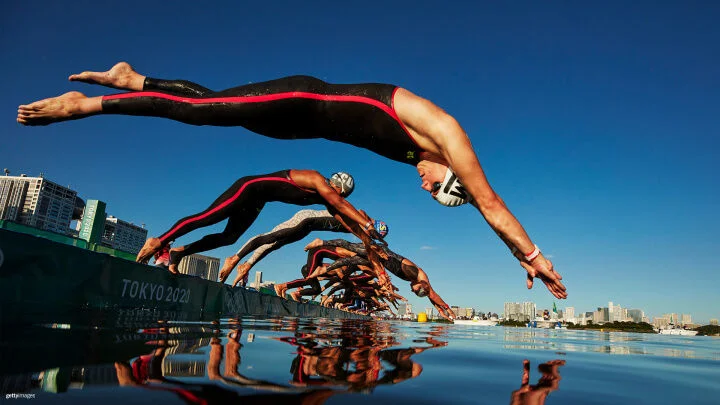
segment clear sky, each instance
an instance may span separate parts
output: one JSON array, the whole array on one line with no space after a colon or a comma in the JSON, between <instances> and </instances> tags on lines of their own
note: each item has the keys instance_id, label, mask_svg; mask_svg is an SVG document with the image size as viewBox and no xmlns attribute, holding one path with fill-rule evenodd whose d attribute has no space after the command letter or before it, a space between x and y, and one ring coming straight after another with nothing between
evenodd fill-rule
<instances>
[{"instance_id":1,"label":"clear sky","mask_svg":"<svg viewBox=\"0 0 720 405\"><path fill-rule=\"evenodd\" d=\"M385 82L400 85L435 102L455 117L467 131L491 183L534 240L553 261L568 287L569 297L557 307L575 306L576 311L590 311L610 301L655 316L670 312L691 313L697 322L720 317L720 268L718 258L720 143L720 3L705 1L604 2L595 6L573 2L475 2L335 2L198 2L82 1L7 2L0 14L1 93L0 164L17 174L39 175L72 188L83 198L107 201L109 214L146 226L157 237L179 218L202 210L239 177L290 168L312 168L328 175L340 169L354 174L357 187L349 201L390 224L389 246L426 269L435 288L451 304L501 312L504 301L535 301L539 308L551 308L553 298L541 283L529 292L525 287L524 272L473 207L443 208L421 189L416 169L350 146L322 140L284 141L269 139L240 128L195 127L157 118L104 116L30 129L15 123L17 105L75 90L94 96L118 91L66 81L68 75L85 70L104 70L123 59L148 76L187 79L216 90L293 74L309 74L331 82ZM257 266L268 280L285 281L296 277L305 258L301 242L272 254ZM237 245L208 253L222 258L233 253L248 238L267 231L300 208L270 203ZM176 244L186 243L222 228L218 226L190 233ZM406 284L397 284L417 309L430 304L413 296Z\"/></svg>"}]
</instances>

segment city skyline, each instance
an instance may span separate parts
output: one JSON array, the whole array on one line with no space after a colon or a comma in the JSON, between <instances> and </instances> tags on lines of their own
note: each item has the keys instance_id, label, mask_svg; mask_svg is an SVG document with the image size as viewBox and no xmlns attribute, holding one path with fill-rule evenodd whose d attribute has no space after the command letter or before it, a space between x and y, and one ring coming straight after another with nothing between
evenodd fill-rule
<instances>
[{"instance_id":1,"label":"city skyline","mask_svg":"<svg viewBox=\"0 0 720 405\"><path fill-rule=\"evenodd\" d=\"M68 187L58 186L60 184L47 179L43 171L39 173L41 174L37 177L28 177L25 173L17 176L9 175L9 172L6 172L4 177L9 178L28 179L32 179L39 178L53 185L53 187L58 187L65 188L73 192L73 197L77 196L79 197L78 193L74 190L72 190ZM677 311L671 312L660 310L656 313L644 311L652 324L653 319L657 317L661 317L667 314L678 313L682 313ZM709 314L707 319L698 318L692 317L696 322L700 322L704 324L709 324L710 320L720 316L720 314L713 314ZM502 313L492 309L489 311L485 311L475 306L465 306L457 305L458 307L463 308L470 308L479 309L485 313L489 312ZM118 223L118 219L113 216L108 214L106 221L114 222ZM563 308L571 307L575 308L574 306L568 305L568 302L554 300L553 302L563 302ZM127 222L130 226L139 227L131 222ZM74 228L68 227L67 231L72 231ZM79 220L78 225L76 231L80 230L79 229ZM103 236L103 239L107 239L107 237ZM633 309L642 309L640 308L630 308ZM550 309L551 305L550 307L542 309ZM196 255L202 257L204 255ZM122 222L126 222L126 221L119 220ZM592 312L590 311L582 311L585 312ZM310 238L314 237L312 234ZM268 282L273 284L274 282ZM518 301L512 301L515 302L520 302ZM410 296L409 298L414 298ZM608 301L611 303L613 301ZM215 272L217 273L217 269Z\"/></svg>"}]
</instances>

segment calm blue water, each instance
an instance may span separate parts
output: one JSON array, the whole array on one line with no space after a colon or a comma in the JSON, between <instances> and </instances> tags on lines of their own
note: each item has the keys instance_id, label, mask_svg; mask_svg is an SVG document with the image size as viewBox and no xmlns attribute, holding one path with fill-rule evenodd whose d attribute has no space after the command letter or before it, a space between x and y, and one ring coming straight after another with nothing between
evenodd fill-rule
<instances>
[{"instance_id":1,"label":"calm blue water","mask_svg":"<svg viewBox=\"0 0 720 405\"><path fill-rule=\"evenodd\" d=\"M686 337L645 334L444 325L429 323L244 318L212 324L173 323L98 329L73 325L68 329L46 326L2 329L0 349L0 401L24 404L27 399L13 399L12 394L35 397L29 403L91 403L104 405L118 403L195 404L402 404L720 404L720 338Z\"/></svg>"}]
</instances>

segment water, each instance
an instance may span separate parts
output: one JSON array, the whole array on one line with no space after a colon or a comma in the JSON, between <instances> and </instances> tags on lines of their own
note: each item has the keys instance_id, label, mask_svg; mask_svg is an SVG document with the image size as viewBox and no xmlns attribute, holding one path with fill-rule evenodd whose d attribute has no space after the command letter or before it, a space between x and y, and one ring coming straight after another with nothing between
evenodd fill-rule
<instances>
[{"instance_id":1,"label":"water","mask_svg":"<svg viewBox=\"0 0 720 405\"><path fill-rule=\"evenodd\" d=\"M647 334L444 325L431 323L387 322L284 318L280 319L241 318L237 320L225 319L217 323L169 323L103 328L61 324L12 328L3 326L0 347L0 400L8 402L19 396L33 397L32 403L90 403L106 405L118 403L195 404L383 404L720 404L720 338L651 335Z\"/></svg>"}]
</instances>

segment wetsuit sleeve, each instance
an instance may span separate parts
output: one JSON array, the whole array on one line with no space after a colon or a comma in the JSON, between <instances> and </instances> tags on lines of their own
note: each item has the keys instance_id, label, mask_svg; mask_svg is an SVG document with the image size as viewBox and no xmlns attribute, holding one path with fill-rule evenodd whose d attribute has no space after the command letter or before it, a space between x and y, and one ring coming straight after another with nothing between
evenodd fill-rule
<instances>
[{"instance_id":1,"label":"wetsuit sleeve","mask_svg":"<svg viewBox=\"0 0 720 405\"><path fill-rule=\"evenodd\" d=\"M367 255L363 244L353 243L347 241L343 239L332 239L334 240L324 241L324 245L329 246L336 247L340 247L360 255Z\"/></svg>"},{"instance_id":2,"label":"wetsuit sleeve","mask_svg":"<svg viewBox=\"0 0 720 405\"><path fill-rule=\"evenodd\" d=\"M368 267L372 267L372 265L367 259L360 256L352 256L354 257L344 258L336 261L327 267L327 271L329 271L340 268L346 266L358 266L363 265Z\"/></svg>"},{"instance_id":3,"label":"wetsuit sleeve","mask_svg":"<svg viewBox=\"0 0 720 405\"><path fill-rule=\"evenodd\" d=\"M206 97L212 94L213 91L198 84L184 80L169 80L146 77L143 87L143 91L150 91L155 90L174 95L193 97Z\"/></svg>"}]
</instances>

